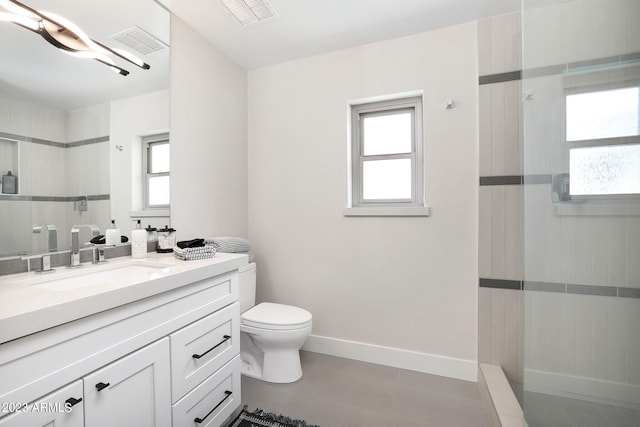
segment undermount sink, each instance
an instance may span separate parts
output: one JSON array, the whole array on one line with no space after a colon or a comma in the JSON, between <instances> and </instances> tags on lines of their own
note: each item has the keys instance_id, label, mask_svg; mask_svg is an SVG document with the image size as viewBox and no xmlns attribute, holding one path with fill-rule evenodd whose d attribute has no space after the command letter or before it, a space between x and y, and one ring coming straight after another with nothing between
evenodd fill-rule
<instances>
[{"instance_id":1,"label":"undermount sink","mask_svg":"<svg viewBox=\"0 0 640 427\"><path fill-rule=\"evenodd\" d=\"M170 271L170 265L158 263L144 262L137 262L118 266L101 268L100 270L92 270L92 267L88 267L85 271L79 269L69 272L62 277L48 276L47 278L41 277L37 282L32 284L33 287L55 291L69 291L82 288L103 285L117 284L122 286L149 281L167 275Z\"/></svg>"}]
</instances>

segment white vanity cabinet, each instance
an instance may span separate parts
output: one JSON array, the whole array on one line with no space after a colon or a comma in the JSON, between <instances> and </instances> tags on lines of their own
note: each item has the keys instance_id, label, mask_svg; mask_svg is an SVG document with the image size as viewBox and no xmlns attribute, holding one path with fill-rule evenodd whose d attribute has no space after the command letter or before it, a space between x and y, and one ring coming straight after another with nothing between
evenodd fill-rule
<instances>
[{"instance_id":1,"label":"white vanity cabinet","mask_svg":"<svg viewBox=\"0 0 640 427\"><path fill-rule=\"evenodd\" d=\"M13 413L4 417L0 418L0 427L25 427L29 426L38 427L46 427L50 426L61 427L80 427L84 426L84 409L82 381L78 380L73 383L66 386L32 403L7 402L3 402L3 416L5 411L12 411Z\"/></svg>"},{"instance_id":2,"label":"white vanity cabinet","mask_svg":"<svg viewBox=\"0 0 640 427\"><path fill-rule=\"evenodd\" d=\"M11 341L0 345L0 404L25 404L29 408L42 401L59 403L60 411L0 413L0 427L15 426L23 427L51 425L69 427L132 426L181 427L186 425L219 426L239 407L241 401L239 355L240 347L238 288L238 274L235 265L231 271L179 286L174 289ZM71 398L74 405L65 411L65 402Z\"/></svg>"},{"instance_id":3,"label":"white vanity cabinet","mask_svg":"<svg viewBox=\"0 0 640 427\"><path fill-rule=\"evenodd\" d=\"M171 427L169 361L169 346L168 339L164 338L119 360L114 362L83 378L85 425L93 427L131 426L142 427Z\"/></svg>"}]
</instances>

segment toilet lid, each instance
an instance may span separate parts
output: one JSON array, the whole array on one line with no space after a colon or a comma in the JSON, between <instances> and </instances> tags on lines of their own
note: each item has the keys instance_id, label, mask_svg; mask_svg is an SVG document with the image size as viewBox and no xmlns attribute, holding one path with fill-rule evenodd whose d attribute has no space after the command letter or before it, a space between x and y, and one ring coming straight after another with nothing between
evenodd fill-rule
<instances>
[{"instance_id":1,"label":"toilet lid","mask_svg":"<svg viewBox=\"0 0 640 427\"><path fill-rule=\"evenodd\" d=\"M287 305L271 303L261 303L242 314L242 322L244 325L266 329L294 329L306 327L311 324L312 316L310 312L298 307Z\"/></svg>"}]
</instances>

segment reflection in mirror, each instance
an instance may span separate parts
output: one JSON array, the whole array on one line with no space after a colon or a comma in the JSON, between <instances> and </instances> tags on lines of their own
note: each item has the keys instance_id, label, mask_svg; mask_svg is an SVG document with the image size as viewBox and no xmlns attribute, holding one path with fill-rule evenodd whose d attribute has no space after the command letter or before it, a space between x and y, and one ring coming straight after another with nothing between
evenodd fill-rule
<instances>
[{"instance_id":1,"label":"reflection in mirror","mask_svg":"<svg viewBox=\"0 0 640 427\"><path fill-rule=\"evenodd\" d=\"M10 22L0 22L0 39L12 43L2 43L0 50L3 64L0 73L0 175L4 184L0 188L0 257L36 254L70 249L70 228L76 224L96 224L103 233L112 219L116 220L124 235L129 235L134 220L141 217L144 224L163 225L169 222L167 210L150 215L144 211L142 169L142 139L151 135L168 134L169 128L169 13L153 0L93 0L89 3L70 0L24 0L24 4L37 10L61 16L75 24L93 39L112 48L130 52L150 65L150 70L143 70L113 55L113 62L130 72L127 76L119 75L100 62L68 55L52 46L36 34ZM80 242L90 240L90 227L81 227Z\"/></svg>"}]
</instances>

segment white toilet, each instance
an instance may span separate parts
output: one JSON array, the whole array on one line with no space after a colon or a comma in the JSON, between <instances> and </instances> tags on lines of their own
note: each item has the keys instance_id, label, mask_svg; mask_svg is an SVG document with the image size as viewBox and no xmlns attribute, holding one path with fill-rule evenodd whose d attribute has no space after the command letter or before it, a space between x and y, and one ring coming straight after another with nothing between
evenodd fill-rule
<instances>
[{"instance_id":1,"label":"white toilet","mask_svg":"<svg viewBox=\"0 0 640 427\"><path fill-rule=\"evenodd\" d=\"M242 374L269 382L278 383L288 383L293 382L301 378L302 374L299 351L312 330L312 316L310 312L301 308L288 305L269 303L261 303L255 306L256 278L256 263L251 263L239 269L239 282L241 321L240 325L241 337L241 346Z\"/></svg>"}]
</instances>

